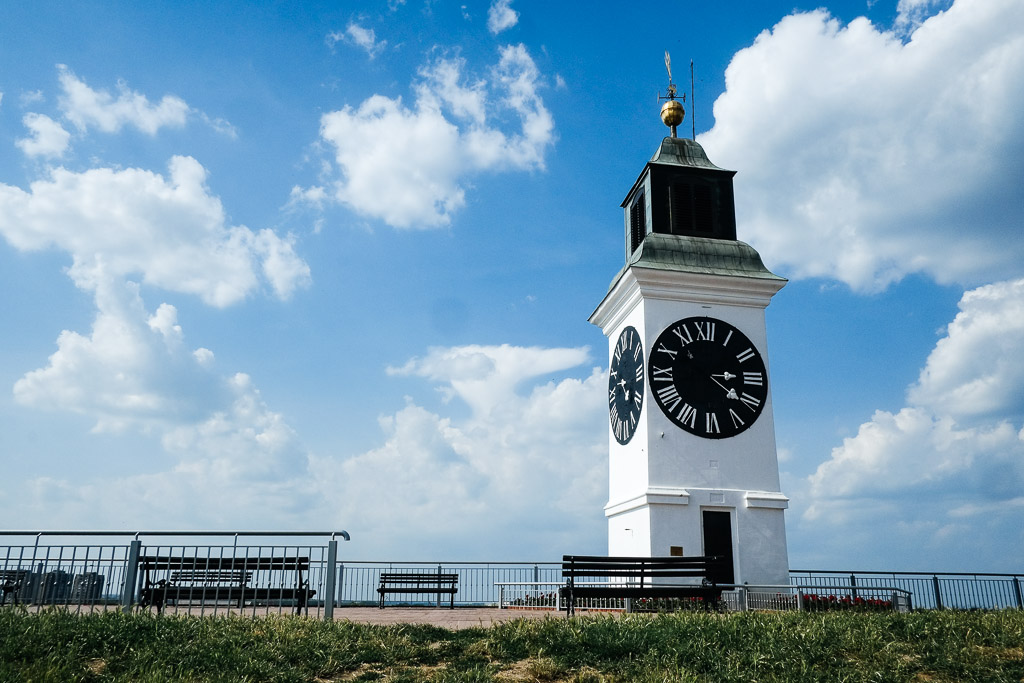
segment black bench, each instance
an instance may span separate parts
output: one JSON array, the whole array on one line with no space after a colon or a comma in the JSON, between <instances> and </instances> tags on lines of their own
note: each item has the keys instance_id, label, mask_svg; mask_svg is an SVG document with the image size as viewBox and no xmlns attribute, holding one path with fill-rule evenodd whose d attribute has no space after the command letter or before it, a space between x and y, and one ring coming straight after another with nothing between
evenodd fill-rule
<instances>
[{"instance_id":1,"label":"black bench","mask_svg":"<svg viewBox=\"0 0 1024 683\"><path fill-rule=\"evenodd\" d=\"M195 557L173 556L140 556L138 565L143 574L143 586L140 591L139 605L143 607L155 606L160 613L165 604L191 602L209 603L228 602L242 609L246 603L296 601L295 613L300 614L316 591L311 589L303 573L308 573L310 562L308 557ZM254 574L269 571L290 571L295 573L295 587L249 585ZM158 572L167 572L167 578L154 579Z\"/></svg>"},{"instance_id":2,"label":"black bench","mask_svg":"<svg viewBox=\"0 0 1024 683\"><path fill-rule=\"evenodd\" d=\"M12 602L16 604L18 601L20 591L24 586L30 573L29 570L14 569L16 570L5 569L0 571L0 605L6 604L8 594L12 596Z\"/></svg>"},{"instance_id":3,"label":"black bench","mask_svg":"<svg viewBox=\"0 0 1024 683\"><path fill-rule=\"evenodd\" d=\"M450 609L454 609L454 597L458 589L458 575L453 573L408 573L382 572L380 576L380 583L378 588L380 609L384 608L386 594L436 594L440 606L441 594L448 594L450 598Z\"/></svg>"},{"instance_id":4,"label":"black bench","mask_svg":"<svg viewBox=\"0 0 1024 683\"><path fill-rule=\"evenodd\" d=\"M724 559L718 556L668 557L613 557L564 555L562 565L562 575L567 584L558 591L567 605L567 617L575 613L575 600L579 598L626 598L630 599L649 598L699 598L707 609L720 603L723 589L707 579L718 575ZM680 584L671 580L681 578L701 578L700 584ZM600 578L608 580L601 584L577 583L579 578L593 579Z\"/></svg>"}]
</instances>

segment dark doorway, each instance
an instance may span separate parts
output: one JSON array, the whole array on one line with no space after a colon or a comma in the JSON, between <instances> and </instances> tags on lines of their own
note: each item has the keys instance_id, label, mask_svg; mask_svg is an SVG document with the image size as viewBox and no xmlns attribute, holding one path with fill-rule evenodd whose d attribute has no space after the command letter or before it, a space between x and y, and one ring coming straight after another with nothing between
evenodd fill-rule
<instances>
[{"instance_id":1,"label":"dark doorway","mask_svg":"<svg viewBox=\"0 0 1024 683\"><path fill-rule=\"evenodd\" d=\"M708 576L709 581L721 584L734 584L734 567L731 525L731 516L729 512L704 510L702 514L703 518L703 539L705 556L722 556L724 560L719 571Z\"/></svg>"}]
</instances>

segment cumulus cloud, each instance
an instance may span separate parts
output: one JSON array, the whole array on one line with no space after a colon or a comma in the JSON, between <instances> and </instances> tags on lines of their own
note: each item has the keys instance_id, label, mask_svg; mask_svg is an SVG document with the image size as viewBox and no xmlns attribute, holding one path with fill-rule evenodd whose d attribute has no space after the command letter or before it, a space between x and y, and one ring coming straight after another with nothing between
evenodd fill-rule
<instances>
[{"instance_id":1,"label":"cumulus cloud","mask_svg":"<svg viewBox=\"0 0 1024 683\"><path fill-rule=\"evenodd\" d=\"M210 305L225 306L241 300L259 284L258 267L279 297L284 298L309 281L309 267L294 253L292 237L281 238L268 229L255 233L245 226L229 226L220 200L208 192L205 169L192 157L173 157L167 178L147 170L97 168L78 173L61 168L53 169L47 179L33 182L28 192L14 186L0 184L0 234L19 250L37 250L54 247L67 251L74 258L69 273L80 288L94 290L98 277L141 275L142 282L169 290L197 295Z\"/></svg>"},{"instance_id":2,"label":"cumulus cloud","mask_svg":"<svg viewBox=\"0 0 1024 683\"><path fill-rule=\"evenodd\" d=\"M1024 174L1024 129L1016 121L1024 103L1024 45L1016 28L1024 24L1024 5L1014 0L958 1L943 12L924 18L935 2L901 2L901 17L916 17L907 41L860 18L845 26L822 10L788 16L734 56L726 72L726 90L714 104L715 126L700 139L716 164L740 170L736 180L740 237L754 244L770 266L791 277L833 277L859 290L875 291L911 273L923 273L941 283L979 284L1020 275L1024 243L1016 238L1021 222L1018 181Z\"/></svg>"},{"instance_id":3,"label":"cumulus cloud","mask_svg":"<svg viewBox=\"0 0 1024 683\"><path fill-rule=\"evenodd\" d=\"M143 452L132 476L107 473L102 481L71 481L41 476L10 495L23 496L24 524L37 525L41 519L62 527L75 526L80 519L89 519L94 527L215 527L309 526L308 518L298 524L298 515L309 508L308 456L298 437L282 416L268 408L250 378L242 372L226 377L217 374L212 351L204 348L188 350L175 307L165 303L149 314L135 285L100 273L94 293L97 310L90 335L63 331L47 366L28 373L14 385L14 400L35 409L76 413L95 421L93 433L140 434L157 444L149 453ZM130 519L125 519L124 509L132 510Z\"/></svg>"},{"instance_id":4,"label":"cumulus cloud","mask_svg":"<svg viewBox=\"0 0 1024 683\"><path fill-rule=\"evenodd\" d=\"M118 82L118 93L116 97L108 91L93 89L73 74L67 66L58 64L58 76L63 92L59 101L65 117L81 131L93 127L108 133L119 132L124 126L131 126L153 136L161 127L184 127L190 109L186 102L177 96L166 95L156 104L151 104L146 96L132 90L123 82Z\"/></svg>"},{"instance_id":5,"label":"cumulus cloud","mask_svg":"<svg viewBox=\"0 0 1024 683\"><path fill-rule=\"evenodd\" d=\"M14 384L14 397L21 404L52 411L67 411L94 418L96 432L122 432L129 429L146 432L200 417L221 392L217 382L183 346L183 337L174 306L163 304L151 316L146 313L136 285L119 281L115 278L100 277L95 290L97 312L89 336L66 330L57 339L57 349L50 357L47 367L29 372Z\"/></svg>"},{"instance_id":6,"label":"cumulus cloud","mask_svg":"<svg viewBox=\"0 0 1024 683\"><path fill-rule=\"evenodd\" d=\"M601 508L607 499L607 426L601 408L607 377L599 368L582 378L535 381L539 377L585 363L587 349L549 349L502 346L434 349L394 373L425 377L440 383L442 390L472 407L471 415L463 421L433 413L413 403L380 421L387 437L384 445L347 460L313 459L317 480L330 491L345 491L337 498L340 517L350 529L359 528L366 542L386 552L400 546L424 558L447 539L462 545L471 537L474 557L549 557L572 547L597 552L606 544Z\"/></svg>"},{"instance_id":7,"label":"cumulus cloud","mask_svg":"<svg viewBox=\"0 0 1024 683\"><path fill-rule=\"evenodd\" d=\"M505 30L513 27L518 23L519 13L511 8L511 4L512 0L493 0L489 8L487 25L490 32L496 35Z\"/></svg>"},{"instance_id":8,"label":"cumulus cloud","mask_svg":"<svg viewBox=\"0 0 1024 683\"><path fill-rule=\"evenodd\" d=\"M294 188L293 199L317 202L328 196L360 214L381 220L397 228L426 228L447 225L453 213L465 205L465 179L483 171L544 169L544 155L554 138L554 123L540 96L540 73L524 46L520 45L501 48L499 62L492 68L488 78L468 76L464 59L442 57L421 69L414 89L415 103L410 109L399 99L376 94L359 105L326 114L321 119L321 137L331 146L340 175L330 188ZM512 135L503 130L501 120L510 115L519 121L520 130Z\"/></svg>"},{"instance_id":9,"label":"cumulus cloud","mask_svg":"<svg viewBox=\"0 0 1024 683\"><path fill-rule=\"evenodd\" d=\"M359 47L366 51L371 59L381 52L388 45L386 40L377 41L375 31L371 28L364 27L354 22L350 22L344 32L331 32L327 38L328 44L333 47L337 42L344 41Z\"/></svg>"},{"instance_id":10,"label":"cumulus cloud","mask_svg":"<svg viewBox=\"0 0 1024 683\"><path fill-rule=\"evenodd\" d=\"M851 437L844 440L807 480L807 508L803 516L807 533L828 533L836 528L866 529L878 523L879 510L918 536L918 541L937 547L955 542L969 548L980 530L974 517L987 510L986 524L1001 524L1014 530L1021 527L1020 493L1024 484L1024 279L983 286L963 294L956 317L948 326L907 395L908 405L895 413L880 410ZM991 555L990 547L984 560L1001 567L1024 560L1024 554L1015 551L1002 558ZM885 541L897 547L906 540L900 532Z\"/></svg>"},{"instance_id":11,"label":"cumulus cloud","mask_svg":"<svg viewBox=\"0 0 1024 683\"><path fill-rule=\"evenodd\" d=\"M587 350L476 346L433 349L391 374L425 378L474 407L469 416L461 419L429 411L408 398L406 406L380 418L382 444L359 454L309 455L283 417L268 409L248 377L210 378L220 392L204 415L158 424L152 428L175 465L167 471L106 479L102 482L70 482L53 478L39 478L17 492L19 513L59 523L84 511L95 526L118 525L126 505L133 508L131 525L169 526L308 528L312 518L320 528L342 526L358 537L361 557L401 555L413 559L436 559L435 551L449 540L469 548L473 557L540 559L555 557L568 546L583 552L599 552L606 542L601 508L607 496L607 425L601 409L608 376L598 367L579 377L548 379L547 374L571 370L587 360ZM182 340L171 311L163 309L145 318L136 309L130 327L154 349L162 348L164 336ZM494 400L482 400L480 383L490 385ZM120 492L113 503L111 487ZM230 487L230 499L221 494Z\"/></svg>"},{"instance_id":12,"label":"cumulus cloud","mask_svg":"<svg viewBox=\"0 0 1024 683\"><path fill-rule=\"evenodd\" d=\"M23 118L23 123L32 136L17 140L16 144L27 157L47 157L54 158L61 157L69 147L70 134L57 122L45 115L36 113L28 113Z\"/></svg>"}]
</instances>

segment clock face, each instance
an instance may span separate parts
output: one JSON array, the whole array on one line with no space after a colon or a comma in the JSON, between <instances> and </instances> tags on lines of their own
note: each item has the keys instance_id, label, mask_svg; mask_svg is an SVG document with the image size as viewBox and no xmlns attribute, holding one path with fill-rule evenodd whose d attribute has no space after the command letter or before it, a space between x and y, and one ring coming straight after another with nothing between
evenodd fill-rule
<instances>
[{"instance_id":1,"label":"clock face","mask_svg":"<svg viewBox=\"0 0 1024 683\"><path fill-rule=\"evenodd\" d=\"M609 406L609 416L612 432L619 443L624 445L630 441L638 425L643 404L645 382L644 355L641 337L635 328L628 326L622 331L614 348L610 364L608 392Z\"/></svg>"},{"instance_id":2,"label":"clock face","mask_svg":"<svg viewBox=\"0 0 1024 683\"><path fill-rule=\"evenodd\" d=\"M666 416L675 424L689 433L705 438L718 439L734 436L746 430L757 420L766 402L768 387L767 373L764 362L753 343L738 329L723 321L707 317L692 317L677 321L666 328L659 336L650 351L649 378L653 398Z\"/></svg>"}]
</instances>

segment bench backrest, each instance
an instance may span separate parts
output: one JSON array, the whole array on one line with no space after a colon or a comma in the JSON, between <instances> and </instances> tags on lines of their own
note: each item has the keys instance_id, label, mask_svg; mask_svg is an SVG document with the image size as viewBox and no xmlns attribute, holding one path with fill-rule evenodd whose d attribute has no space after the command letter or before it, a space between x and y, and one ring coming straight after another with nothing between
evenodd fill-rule
<instances>
[{"instance_id":1,"label":"bench backrest","mask_svg":"<svg viewBox=\"0 0 1024 683\"><path fill-rule=\"evenodd\" d=\"M178 586L184 583L196 585L205 585L228 584L239 586L245 586L251 579L251 572L240 570L195 570L190 569L171 572L170 582Z\"/></svg>"},{"instance_id":2,"label":"bench backrest","mask_svg":"<svg viewBox=\"0 0 1024 683\"><path fill-rule=\"evenodd\" d=\"M273 570L286 571L308 571L310 563L309 557L199 557L177 556L140 556L138 564L141 570L186 570L201 571L222 570L251 571Z\"/></svg>"},{"instance_id":3,"label":"bench backrest","mask_svg":"<svg viewBox=\"0 0 1024 683\"><path fill-rule=\"evenodd\" d=\"M429 585L456 584L458 581L458 574L432 573L405 573L383 572L379 575L381 584L389 583L394 584Z\"/></svg>"},{"instance_id":4,"label":"bench backrest","mask_svg":"<svg viewBox=\"0 0 1024 683\"><path fill-rule=\"evenodd\" d=\"M29 574L29 570L0 570L0 582L7 583L9 582L18 583L22 582Z\"/></svg>"},{"instance_id":5,"label":"bench backrest","mask_svg":"<svg viewBox=\"0 0 1024 683\"><path fill-rule=\"evenodd\" d=\"M723 564L724 558L720 556L662 557L625 557L583 556L565 555L562 564L562 577L571 582L580 577L620 579L626 582L645 584L655 579L670 578L706 578Z\"/></svg>"}]
</instances>

